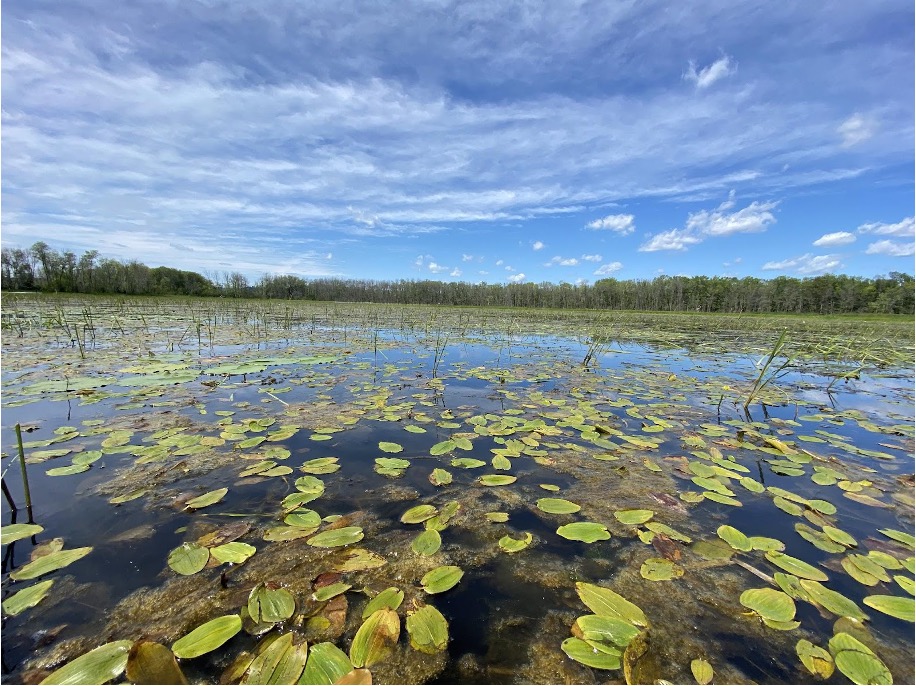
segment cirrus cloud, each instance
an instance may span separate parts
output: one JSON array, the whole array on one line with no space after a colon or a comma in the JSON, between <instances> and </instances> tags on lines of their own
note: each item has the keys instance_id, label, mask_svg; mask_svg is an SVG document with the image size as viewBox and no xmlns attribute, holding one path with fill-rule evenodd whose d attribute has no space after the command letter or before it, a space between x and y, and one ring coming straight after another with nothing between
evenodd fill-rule
<instances>
[{"instance_id":1,"label":"cirrus cloud","mask_svg":"<svg viewBox=\"0 0 916 686\"><path fill-rule=\"evenodd\" d=\"M793 271L801 275L813 274L834 271L842 266L838 255L813 255L807 253L801 256L780 261L772 261L764 264L761 269L767 271Z\"/></svg>"}]
</instances>

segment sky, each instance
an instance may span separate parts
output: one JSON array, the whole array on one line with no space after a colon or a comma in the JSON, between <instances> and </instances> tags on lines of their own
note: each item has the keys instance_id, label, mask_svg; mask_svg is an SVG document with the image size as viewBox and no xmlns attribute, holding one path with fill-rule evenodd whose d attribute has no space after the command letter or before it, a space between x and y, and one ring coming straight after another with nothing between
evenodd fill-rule
<instances>
[{"instance_id":1,"label":"sky","mask_svg":"<svg viewBox=\"0 0 916 686\"><path fill-rule=\"evenodd\" d=\"M2 6L2 247L27 247L41 239L57 250L98 250L106 257L193 270L212 277L238 271L254 282L265 274L362 279L592 283L600 278L650 279L662 274L773 278L839 273L869 277L914 268L914 5L910 1L838 2L503 1L289 2L7 0Z\"/></svg>"}]
</instances>

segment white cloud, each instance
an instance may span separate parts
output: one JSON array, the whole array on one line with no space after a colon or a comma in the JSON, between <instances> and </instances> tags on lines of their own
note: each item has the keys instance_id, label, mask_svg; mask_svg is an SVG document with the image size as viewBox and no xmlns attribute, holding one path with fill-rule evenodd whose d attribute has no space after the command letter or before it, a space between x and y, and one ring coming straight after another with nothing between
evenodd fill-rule
<instances>
[{"instance_id":1,"label":"white cloud","mask_svg":"<svg viewBox=\"0 0 916 686\"><path fill-rule=\"evenodd\" d=\"M474 256L470 254L462 254L462 261L465 262L472 261L474 258Z\"/></svg>"},{"instance_id":2,"label":"white cloud","mask_svg":"<svg viewBox=\"0 0 916 686\"><path fill-rule=\"evenodd\" d=\"M889 240L882 240L870 244L864 253L869 254L875 254L891 256L908 256L914 254L914 244L911 242L908 243L896 242Z\"/></svg>"},{"instance_id":3,"label":"white cloud","mask_svg":"<svg viewBox=\"0 0 916 686\"><path fill-rule=\"evenodd\" d=\"M576 258L566 258L559 256L555 256L549 261L545 263L544 262L544 266L549 267L557 265L562 266L575 266L579 264L579 260Z\"/></svg>"},{"instance_id":4,"label":"white cloud","mask_svg":"<svg viewBox=\"0 0 916 686\"><path fill-rule=\"evenodd\" d=\"M895 224L879 223L867 223L858 227L858 232L864 234L872 234L905 237L913 237L916 232L916 223L914 223L914 217L908 217Z\"/></svg>"},{"instance_id":5,"label":"white cloud","mask_svg":"<svg viewBox=\"0 0 916 686\"><path fill-rule=\"evenodd\" d=\"M431 260L427 265L427 267L430 272L438 274L443 272L448 271L449 267L444 266L437 263Z\"/></svg>"},{"instance_id":6,"label":"white cloud","mask_svg":"<svg viewBox=\"0 0 916 686\"><path fill-rule=\"evenodd\" d=\"M540 241L535 241L532 245L532 249L535 251L539 251L545 247L544 243Z\"/></svg>"},{"instance_id":7,"label":"white cloud","mask_svg":"<svg viewBox=\"0 0 916 686\"><path fill-rule=\"evenodd\" d=\"M805 255L780 261L773 261L765 263L761 268L762 270L773 271L794 271L801 275L821 273L835 270L842 267L842 265L837 255L822 255L814 256L807 252Z\"/></svg>"},{"instance_id":8,"label":"white cloud","mask_svg":"<svg viewBox=\"0 0 916 686\"><path fill-rule=\"evenodd\" d=\"M593 274L596 276L607 276L611 274L620 270L623 266L621 262L617 261L600 266Z\"/></svg>"},{"instance_id":9,"label":"white cloud","mask_svg":"<svg viewBox=\"0 0 916 686\"><path fill-rule=\"evenodd\" d=\"M457 277L455 278L462 276L462 272L459 268L455 267L450 273L451 278L452 277Z\"/></svg>"},{"instance_id":10,"label":"white cloud","mask_svg":"<svg viewBox=\"0 0 916 686\"><path fill-rule=\"evenodd\" d=\"M511 283L520 283L524 281L527 276L523 273L519 273L508 277L508 281Z\"/></svg>"},{"instance_id":11,"label":"white cloud","mask_svg":"<svg viewBox=\"0 0 916 686\"><path fill-rule=\"evenodd\" d=\"M867 140L873 137L875 133L875 124L858 113L855 113L842 123L837 129L837 133L841 136L843 147L850 147Z\"/></svg>"},{"instance_id":12,"label":"white cloud","mask_svg":"<svg viewBox=\"0 0 916 686\"><path fill-rule=\"evenodd\" d=\"M507 265L503 268L507 271L510 272L514 272L516 271L515 268L510 265Z\"/></svg>"},{"instance_id":13,"label":"white cloud","mask_svg":"<svg viewBox=\"0 0 916 686\"><path fill-rule=\"evenodd\" d=\"M690 60L687 71L684 75L684 79L693 82L697 88L703 89L708 87L717 81L735 72L735 67L731 62L731 58L726 55L713 63L697 72L695 62Z\"/></svg>"},{"instance_id":14,"label":"white cloud","mask_svg":"<svg viewBox=\"0 0 916 686\"><path fill-rule=\"evenodd\" d=\"M478 272L477 273L482 276L490 275L489 274L489 272L485 270L478 270Z\"/></svg>"},{"instance_id":15,"label":"white cloud","mask_svg":"<svg viewBox=\"0 0 916 686\"><path fill-rule=\"evenodd\" d=\"M769 225L775 223L776 219L772 211L777 207L778 202L753 202L746 207L734 212L728 212L735 205L734 194L730 193L729 198L712 211L703 210L689 214L684 228L677 228L656 234L637 249L642 252L649 252L661 250L685 250L688 246L700 243L710 237L726 236L737 233L753 233L765 231Z\"/></svg>"},{"instance_id":16,"label":"white cloud","mask_svg":"<svg viewBox=\"0 0 916 686\"><path fill-rule=\"evenodd\" d=\"M597 230L610 230L622 235L627 235L631 233L635 230L634 215L630 214L615 214L594 220L586 224L586 229Z\"/></svg>"},{"instance_id":17,"label":"white cloud","mask_svg":"<svg viewBox=\"0 0 916 686\"><path fill-rule=\"evenodd\" d=\"M582 260L589 262L601 262L603 259L602 255L598 254L585 254L581 256Z\"/></svg>"},{"instance_id":18,"label":"white cloud","mask_svg":"<svg viewBox=\"0 0 916 686\"><path fill-rule=\"evenodd\" d=\"M504 260L500 259L495 262L496 267L497 266L501 266L504 264Z\"/></svg>"},{"instance_id":19,"label":"white cloud","mask_svg":"<svg viewBox=\"0 0 916 686\"><path fill-rule=\"evenodd\" d=\"M325 259L329 260L333 258L333 253L330 253L330 252L325 255Z\"/></svg>"},{"instance_id":20,"label":"white cloud","mask_svg":"<svg viewBox=\"0 0 916 686\"><path fill-rule=\"evenodd\" d=\"M847 232L835 232L831 233L825 234L813 242L814 246L822 247L829 246L837 246L849 244L855 242L856 238L854 234Z\"/></svg>"}]
</instances>

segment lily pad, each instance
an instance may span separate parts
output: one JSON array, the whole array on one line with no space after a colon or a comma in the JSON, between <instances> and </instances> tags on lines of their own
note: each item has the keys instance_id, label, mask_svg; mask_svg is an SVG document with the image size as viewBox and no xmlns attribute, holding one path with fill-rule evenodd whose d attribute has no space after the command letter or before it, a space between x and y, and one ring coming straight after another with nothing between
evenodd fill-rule
<instances>
[{"instance_id":1,"label":"lily pad","mask_svg":"<svg viewBox=\"0 0 916 686\"><path fill-rule=\"evenodd\" d=\"M325 686L329 686L336 683L354 668L348 656L334 644L329 642L323 642L311 646L304 671L299 681L304 684L317 684Z\"/></svg>"},{"instance_id":2,"label":"lily pad","mask_svg":"<svg viewBox=\"0 0 916 686\"><path fill-rule=\"evenodd\" d=\"M256 548L249 544L241 542L235 541L211 548L210 553L212 557L221 563L242 564L256 553Z\"/></svg>"},{"instance_id":3,"label":"lily pad","mask_svg":"<svg viewBox=\"0 0 916 686\"><path fill-rule=\"evenodd\" d=\"M59 467L46 470L46 474L53 477L73 475L87 471L90 469L90 465L86 464L73 464L63 467Z\"/></svg>"},{"instance_id":4,"label":"lily pad","mask_svg":"<svg viewBox=\"0 0 916 686\"><path fill-rule=\"evenodd\" d=\"M334 473L340 469L339 458L335 457L325 457L323 458L318 458L307 461L300 466L300 471L310 474L317 475Z\"/></svg>"},{"instance_id":5,"label":"lily pad","mask_svg":"<svg viewBox=\"0 0 916 686\"><path fill-rule=\"evenodd\" d=\"M228 492L228 487L214 490L192 499L186 503L185 509L199 509L218 503Z\"/></svg>"},{"instance_id":6,"label":"lily pad","mask_svg":"<svg viewBox=\"0 0 916 686\"><path fill-rule=\"evenodd\" d=\"M187 680L170 649L163 645L152 641L141 640L134 644L129 653L126 668L127 680L134 684L188 684Z\"/></svg>"},{"instance_id":7,"label":"lily pad","mask_svg":"<svg viewBox=\"0 0 916 686\"><path fill-rule=\"evenodd\" d=\"M451 466L459 468L471 469L480 467L486 465L486 462L473 458L455 458L450 462Z\"/></svg>"},{"instance_id":8,"label":"lily pad","mask_svg":"<svg viewBox=\"0 0 916 686\"><path fill-rule=\"evenodd\" d=\"M619 619L640 627L648 627L649 623L643 611L637 606L610 589L585 582L576 582L577 593L584 604L596 615Z\"/></svg>"},{"instance_id":9,"label":"lily pad","mask_svg":"<svg viewBox=\"0 0 916 686\"><path fill-rule=\"evenodd\" d=\"M644 578L651 581L665 581L674 579L683 576L684 572L683 568L664 558L648 558L642 565L640 569L640 575Z\"/></svg>"},{"instance_id":10,"label":"lily pad","mask_svg":"<svg viewBox=\"0 0 916 686\"><path fill-rule=\"evenodd\" d=\"M0 530L0 539L3 545L7 545L22 539L28 538L44 531L42 525L18 523L4 526Z\"/></svg>"},{"instance_id":11,"label":"lily pad","mask_svg":"<svg viewBox=\"0 0 916 686\"><path fill-rule=\"evenodd\" d=\"M893 684L893 678L886 666L871 649L845 632L841 632L834 635L828 643L829 650L839 671L856 684Z\"/></svg>"},{"instance_id":12,"label":"lily pad","mask_svg":"<svg viewBox=\"0 0 916 686\"><path fill-rule=\"evenodd\" d=\"M747 536L734 527L727 525L722 525L717 530L718 536L736 550L744 552L748 552L752 550L752 545Z\"/></svg>"},{"instance_id":13,"label":"lily pad","mask_svg":"<svg viewBox=\"0 0 916 686\"><path fill-rule=\"evenodd\" d=\"M410 637L411 647L423 653L434 654L445 649L447 645L449 636L448 629L448 624L444 617L434 606L426 604L415 611L408 611L406 623L406 628Z\"/></svg>"},{"instance_id":14,"label":"lily pad","mask_svg":"<svg viewBox=\"0 0 916 686\"><path fill-rule=\"evenodd\" d=\"M433 456L438 456L449 452L453 450L457 447L454 441L450 440L445 440L432 446L429 453Z\"/></svg>"},{"instance_id":15,"label":"lily pad","mask_svg":"<svg viewBox=\"0 0 916 686\"><path fill-rule=\"evenodd\" d=\"M358 668L371 666L385 659L393 650L398 640L400 633L400 619L395 611L388 608L382 608L372 613L363 623L357 631L353 639L350 650L350 660L354 667Z\"/></svg>"},{"instance_id":16,"label":"lily pad","mask_svg":"<svg viewBox=\"0 0 916 686\"><path fill-rule=\"evenodd\" d=\"M285 621L291 617L295 611L296 604L293 595L286 589L272 587L264 583L259 583L251 590L247 603L247 610L252 620L256 623L273 623Z\"/></svg>"},{"instance_id":17,"label":"lily pad","mask_svg":"<svg viewBox=\"0 0 916 686\"><path fill-rule=\"evenodd\" d=\"M596 669L615 670L621 667L622 652L618 650L600 651L591 644L579 638L571 637L563 641L561 648L566 655L572 659L585 665Z\"/></svg>"},{"instance_id":18,"label":"lily pad","mask_svg":"<svg viewBox=\"0 0 916 686\"><path fill-rule=\"evenodd\" d=\"M860 620L867 620L868 616L850 599L835 591L824 586L817 581L802 579L799 583L809 596L811 600L831 612L839 616Z\"/></svg>"},{"instance_id":19,"label":"lily pad","mask_svg":"<svg viewBox=\"0 0 916 686\"><path fill-rule=\"evenodd\" d=\"M914 598L888 595L872 595L864 598L862 602L868 606L890 616L910 622L916 621L914 605Z\"/></svg>"},{"instance_id":20,"label":"lily pad","mask_svg":"<svg viewBox=\"0 0 916 686\"><path fill-rule=\"evenodd\" d=\"M509 514L505 512L489 512L484 514L488 521L495 523L502 523L507 522L509 518Z\"/></svg>"},{"instance_id":21,"label":"lily pad","mask_svg":"<svg viewBox=\"0 0 916 686\"><path fill-rule=\"evenodd\" d=\"M452 588L460 581L464 574L463 570L456 566L451 566L447 565L438 567L432 570L423 576L420 583L426 593L434 594L444 592Z\"/></svg>"},{"instance_id":22,"label":"lily pad","mask_svg":"<svg viewBox=\"0 0 916 686\"><path fill-rule=\"evenodd\" d=\"M328 548L343 546L358 542L363 539L364 535L363 530L359 527L351 526L325 531L307 540L309 546Z\"/></svg>"},{"instance_id":23,"label":"lily pad","mask_svg":"<svg viewBox=\"0 0 916 686\"><path fill-rule=\"evenodd\" d=\"M321 603L344 593L352 587L352 585L341 582L337 582L320 588L312 594L312 599Z\"/></svg>"},{"instance_id":24,"label":"lily pad","mask_svg":"<svg viewBox=\"0 0 916 686\"><path fill-rule=\"evenodd\" d=\"M714 670L708 661L702 658L698 658L691 661L690 667L693 675L698 684L705 686L711 682L714 676Z\"/></svg>"},{"instance_id":25,"label":"lily pad","mask_svg":"<svg viewBox=\"0 0 916 686\"><path fill-rule=\"evenodd\" d=\"M640 633L640 629L632 624L621 619L593 614L580 616L573 625L573 632L575 636L583 639L610 643L624 648Z\"/></svg>"},{"instance_id":26,"label":"lily pad","mask_svg":"<svg viewBox=\"0 0 916 686\"><path fill-rule=\"evenodd\" d=\"M639 525L647 522L655 515L654 511L642 509L632 509L630 510L619 510L614 512L614 517L620 522L625 525Z\"/></svg>"},{"instance_id":27,"label":"lily pad","mask_svg":"<svg viewBox=\"0 0 916 686\"><path fill-rule=\"evenodd\" d=\"M791 597L780 591L768 588L759 588L757 589L748 589L741 594L740 599L741 604L758 614L761 618L779 622L788 622L794 619L796 611L795 604Z\"/></svg>"},{"instance_id":28,"label":"lily pad","mask_svg":"<svg viewBox=\"0 0 916 686\"><path fill-rule=\"evenodd\" d=\"M453 478L451 473L444 469L440 468L435 468L430 475L429 478L430 483L436 486L442 486L452 483Z\"/></svg>"},{"instance_id":29,"label":"lily pad","mask_svg":"<svg viewBox=\"0 0 916 686\"><path fill-rule=\"evenodd\" d=\"M91 547L83 547L74 549L57 551L37 558L9 574L10 578L17 581L33 579L65 567L88 555L94 549Z\"/></svg>"},{"instance_id":30,"label":"lily pad","mask_svg":"<svg viewBox=\"0 0 916 686\"><path fill-rule=\"evenodd\" d=\"M242 627L242 618L237 614L219 617L209 621L195 629L177 641L172 646L172 652L178 657L183 659L196 657L217 649L238 633Z\"/></svg>"},{"instance_id":31,"label":"lily pad","mask_svg":"<svg viewBox=\"0 0 916 686\"><path fill-rule=\"evenodd\" d=\"M404 597L404 592L396 587L389 587L371 599L362 612L362 619L367 619L371 614L380 609L387 608L393 610L397 610L403 601Z\"/></svg>"},{"instance_id":32,"label":"lily pad","mask_svg":"<svg viewBox=\"0 0 916 686\"><path fill-rule=\"evenodd\" d=\"M480 483L485 486L505 486L514 483L517 479L517 477L509 475L490 474L482 476L478 479Z\"/></svg>"},{"instance_id":33,"label":"lily pad","mask_svg":"<svg viewBox=\"0 0 916 686\"><path fill-rule=\"evenodd\" d=\"M403 451L403 446L397 443L383 441L378 444L379 449L384 452L391 453L399 453Z\"/></svg>"},{"instance_id":34,"label":"lily pad","mask_svg":"<svg viewBox=\"0 0 916 686\"><path fill-rule=\"evenodd\" d=\"M766 559L776 566L791 574L801 578L824 582L829 579L825 573L800 559L793 557L777 551L769 551L765 553Z\"/></svg>"},{"instance_id":35,"label":"lily pad","mask_svg":"<svg viewBox=\"0 0 916 686\"><path fill-rule=\"evenodd\" d=\"M565 499L553 498L539 498L536 504L539 509L547 513L554 514L571 514L581 511L581 506Z\"/></svg>"},{"instance_id":36,"label":"lily pad","mask_svg":"<svg viewBox=\"0 0 916 686\"><path fill-rule=\"evenodd\" d=\"M498 543L499 547L505 552L510 553L515 553L525 549L532 543L533 535L527 531L521 539L515 539L507 535L501 538Z\"/></svg>"},{"instance_id":37,"label":"lily pad","mask_svg":"<svg viewBox=\"0 0 916 686\"><path fill-rule=\"evenodd\" d=\"M411 545L412 550L416 553L422 555L431 555L438 551L441 545L441 536L437 530L433 529L424 531L415 538Z\"/></svg>"},{"instance_id":38,"label":"lily pad","mask_svg":"<svg viewBox=\"0 0 916 686\"><path fill-rule=\"evenodd\" d=\"M611 535L604 524L597 523L584 521L586 522L576 522L561 526L556 531L557 534L566 539L580 541L587 543L593 543L598 541L611 539Z\"/></svg>"},{"instance_id":39,"label":"lily pad","mask_svg":"<svg viewBox=\"0 0 916 686\"><path fill-rule=\"evenodd\" d=\"M80 656L53 672L44 679L40 684L103 684L119 677L125 670L133 641L122 640L108 643L92 650Z\"/></svg>"},{"instance_id":40,"label":"lily pad","mask_svg":"<svg viewBox=\"0 0 916 686\"><path fill-rule=\"evenodd\" d=\"M16 616L25 610L35 606L43 600L49 593L54 580L46 580L20 590L3 601L2 606L3 612L11 616Z\"/></svg>"},{"instance_id":41,"label":"lily pad","mask_svg":"<svg viewBox=\"0 0 916 686\"><path fill-rule=\"evenodd\" d=\"M289 632L278 637L267 645L252 661L240 684L292 684L297 682L301 675L306 664L308 653L308 647L306 642L294 646L293 639L293 633Z\"/></svg>"},{"instance_id":42,"label":"lily pad","mask_svg":"<svg viewBox=\"0 0 916 686\"><path fill-rule=\"evenodd\" d=\"M400 521L406 524L417 524L433 517L438 513L438 509L434 506L428 504L424 504L410 508L401 516Z\"/></svg>"},{"instance_id":43,"label":"lily pad","mask_svg":"<svg viewBox=\"0 0 916 686\"><path fill-rule=\"evenodd\" d=\"M204 569L210 557L210 550L202 546L195 543L184 543L171 551L168 557L168 566L177 573L183 575L192 575Z\"/></svg>"},{"instance_id":44,"label":"lily pad","mask_svg":"<svg viewBox=\"0 0 916 686\"><path fill-rule=\"evenodd\" d=\"M289 526L293 527L297 527L305 529L314 529L320 526L321 522L321 517L318 512L309 509L301 508L293 511L284 518L284 523Z\"/></svg>"},{"instance_id":45,"label":"lily pad","mask_svg":"<svg viewBox=\"0 0 916 686\"><path fill-rule=\"evenodd\" d=\"M805 668L812 674L823 679L829 678L833 674L835 666L833 658L828 651L818 646L816 646L806 639L800 639L796 645L796 651Z\"/></svg>"}]
</instances>

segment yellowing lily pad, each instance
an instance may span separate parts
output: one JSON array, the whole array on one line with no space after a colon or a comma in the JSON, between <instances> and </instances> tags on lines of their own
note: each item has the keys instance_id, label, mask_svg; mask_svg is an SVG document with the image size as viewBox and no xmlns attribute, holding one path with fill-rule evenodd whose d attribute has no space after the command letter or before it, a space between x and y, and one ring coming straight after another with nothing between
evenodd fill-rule
<instances>
[{"instance_id":1,"label":"yellowing lily pad","mask_svg":"<svg viewBox=\"0 0 916 686\"><path fill-rule=\"evenodd\" d=\"M640 569L640 575L644 578L651 581L665 581L674 579L683 576L684 572L683 568L664 558L648 558L642 565Z\"/></svg>"},{"instance_id":2,"label":"yellowing lily pad","mask_svg":"<svg viewBox=\"0 0 916 686\"><path fill-rule=\"evenodd\" d=\"M515 539L507 535L501 538L498 543L499 547L505 552L510 553L515 553L525 549L531 544L533 537L531 533L526 532L522 539Z\"/></svg>"}]
</instances>

